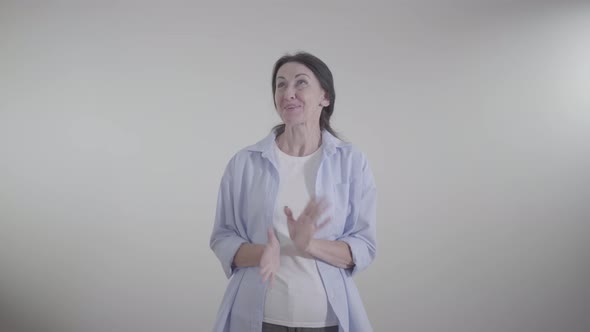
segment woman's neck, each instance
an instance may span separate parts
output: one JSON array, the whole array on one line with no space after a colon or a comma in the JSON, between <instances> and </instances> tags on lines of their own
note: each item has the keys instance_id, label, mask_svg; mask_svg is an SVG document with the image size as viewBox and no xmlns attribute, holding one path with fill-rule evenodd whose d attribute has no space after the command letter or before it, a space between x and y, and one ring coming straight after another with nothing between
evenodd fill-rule
<instances>
[{"instance_id":1,"label":"woman's neck","mask_svg":"<svg viewBox=\"0 0 590 332\"><path fill-rule=\"evenodd\" d=\"M300 125L293 127L288 127L286 126L284 131L277 139L277 144L280 150L291 156L306 156L311 154L317 150L321 144L321 131L318 124L315 128L311 128L305 125Z\"/></svg>"}]
</instances>

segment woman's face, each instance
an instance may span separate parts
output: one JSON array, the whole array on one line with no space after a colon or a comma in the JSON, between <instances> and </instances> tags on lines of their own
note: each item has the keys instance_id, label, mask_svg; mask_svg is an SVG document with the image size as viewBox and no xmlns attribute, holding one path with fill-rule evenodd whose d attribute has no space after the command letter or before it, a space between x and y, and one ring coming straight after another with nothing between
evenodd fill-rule
<instances>
[{"instance_id":1,"label":"woman's face","mask_svg":"<svg viewBox=\"0 0 590 332\"><path fill-rule=\"evenodd\" d=\"M319 125L319 120L322 108L329 105L329 100L316 77L311 70L302 64L294 62L290 62L281 66L277 72L276 78L275 97L276 111L287 126L295 126L306 123Z\"/></svg>"}]
</instances>

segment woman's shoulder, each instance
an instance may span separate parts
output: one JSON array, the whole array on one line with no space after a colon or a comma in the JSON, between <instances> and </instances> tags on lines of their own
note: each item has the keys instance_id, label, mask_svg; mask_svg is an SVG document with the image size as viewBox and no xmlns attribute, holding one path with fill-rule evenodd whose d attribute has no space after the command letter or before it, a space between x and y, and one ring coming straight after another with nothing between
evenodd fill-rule
<instances>
[{"instance_id":1,"label":"woman's shoulder","mask_svg":"<svg viewBox=\"0 0 590 332\"><path fill-rule=\"evenodd\" d=\"M335 150L340 158L346 159L355 163L357 162L362 164L367 162L367 155L356 145L350 142L340 141L342 144L337 145Z\"/></svg>"},{"instance_id":2,"label":"woman's shoulder","mask_svg":"<svg viewBox=\"0 0 590 332\"><path fill-rule=\"evenodd\" d=\"M251 151L246 147L241 149L236 152L234 152L227 163L227 167L232 169L239 168L243 168L247 162L251 159Z\"/></svg>"},{"instance_id":3,"label":"woman's shoulder","mask_svg":"<svg viewBox=\"0 0 590 332\"><path fill-rule=\"evenodd\" d=\"M339 154L337 155L343 156L348 158L357 159L361 160L366 159L366 155L361 151L358 146L347 139L340 137L340 135L337 136L327 131L323 131L323 139L325 143L325 148L333 150Z\"/></svg>"},{"instance_id":4,"label":"woman's shoulder","mask_svg":"<svg viewBox=\"0 0 590 332\"><path fill-rule=\"evenodd\" d=\"M366 153L359 146L348 141L344 141L337 138L335 146L335 152L332 156L334 163L333 162L334 167L338 167L343 174L348 174L350 182L353 178L371 176L372 178L369 160Z\"/></svg>"},{"instance_id":5,"label":"woman's shoulder","mask_svg":"<svg viewBox=\"0 0 590 332\"><path fill-rule=\"evenodd\" d=\"M271 144L275 141L272 137L268 136L255 143L244 147L234 152L228 162L228 168L238 169L242 169L248 165L255 162L260 159L259 156L266 151L272 148Z\"/></svg>"}]
</instances>

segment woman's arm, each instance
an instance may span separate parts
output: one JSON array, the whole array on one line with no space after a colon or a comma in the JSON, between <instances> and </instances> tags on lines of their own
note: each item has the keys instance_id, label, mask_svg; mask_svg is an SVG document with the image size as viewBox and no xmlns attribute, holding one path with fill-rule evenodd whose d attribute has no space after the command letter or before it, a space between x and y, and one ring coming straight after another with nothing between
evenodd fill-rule
<instances>
[{"instance_id":1,"label":"woman's arm","mask_svg":"<svg viewBox=\"0 0 590 332\"><path fill-rule=\"evenodd\" d=\"M235 255L233 261L233 267L254 267L260 265L260 259L264 250L265 245L259 244L246 243L242 243Z\"/></svg>"},{"instance_id":2,"label":"woman's arm","mask_svg":"<svg viewBox=\"0 0 590 332\"><path fill-rule=\"evenodd\" d=\"M241 245L248 242L246 238L240 234L238 220L235 219L236 213L234 210L234 198L237 193L233 184L233 180L235 157L230 160L226 167L219 188L214 225L210 239L210 247L218 258L225 274L228 279L233 275L235 266L232 265L237 252Z\"/></svg>"},{"instance_id":3,"label":"woman's arm","mask_svg":"<svg viewBox=\"0 0 590 332\"><path fill-rule=\"evenodd\" d=\"M268 243L266 245L247 243L242 243L235 255L232 263L232 267L260 267L260 272L263 282L270 278L271 286L274 281L274 277L280 266L280 245L272 228L267 230Z\"/></svg>"},{"instance_id":4,"label":"woman's arm","mask_svg":"<svg viewBox=\"0 0 590 332\"><path fill-rule=\"evenodd\" d=\"M285 207L284 212L287 217L290 237L297 249L336 267L349 269L351 276L363 270L374 260L376 252L376 190L373 176L366 160L364 158L362 172L356 183L361 192L358 198L353 201L356 217L347 219L343 234L335 240L322 240L314 238L315 233L331 221L331 216L320 223L319 220L328 207L325 198L320 199L312 198L299 217L295 219L290 208Z\"/></svg>"},{"instance_id":5,"label":"woman's arm","mask_svg":"<svg viewBox=\"0 0 590 332\"><path fill-rule=\"evenodd\" d=\"M350 268L354 266L351 250L349 246L346 242L340 241L317 239L312 239L307 250L307 253L320 260L340 268Z\"/></svg>"},{"instance_id":6,"label":"woman's arm","mask_svg":"<svg viewBox=\"0 0 590 332\"><path fill-rule=\"evenodd\" d=\"M302 252L340 268L349 268L354 266L353 256L349 244L343 241L325 240L313 238L314 234L329 223L332 218L328 218L318 225L318 219L329 206L325 198L319 199L312 198L297 220L294 218L292 210L288 207L283 208L287 217L290 236L296 248Z\"/></svg>"},{"instance_id":7,"label":"woman's arm","mask_svg":"<svg viewBox=\"0 0 590 332\"><path fill-rule=\"evenodd\" d=\"M359 186L354 189L360 194L352 202L354 211L356 209L355 217L347 219L344 228L344 233L335 240L347 243L352 254L354 265L352 269L347 270L352 276L368 267L375 258L377 249L376 234L376 190L374 178L368 163L367 159L362 156L362 167L360 176L355 183Z\"/></svg>"}]
</instances>

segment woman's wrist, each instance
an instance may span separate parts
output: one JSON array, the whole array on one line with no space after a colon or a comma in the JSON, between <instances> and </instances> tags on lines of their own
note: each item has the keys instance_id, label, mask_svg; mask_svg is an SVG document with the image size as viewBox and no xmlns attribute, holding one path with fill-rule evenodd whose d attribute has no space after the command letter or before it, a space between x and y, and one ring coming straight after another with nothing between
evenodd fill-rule
<instances>
[{"instance_id":1,"label":"woman's wrist","mask_svg":"<svg viewBox=\"0 0 590 332\"><path fill-rule=\"evenodd\" d=\"M305 254L313 256L315 259L316 257L318 240L316 239L311 239L307 247L304 251Z\"/></svg>"},{"instance_id":2,"label":"woman's wrist","mask_svg":"<svg viewBox=\"0 0 590 332\"><path fill-rule=\"evenodd\" d=\"M305 252L316 259L318 259L340 268L348 268L354 266L351 248L346 242L335 240L330 240L312 239L310 242L308 247Z\"/></svg>"},{"instance_id":3,"label":"woman's wrist","mask_svg":"<svg viewBox=\"0 0 590 332\"><path fill-rule=\"evenodd\" d=\"M248 243L243 243L239 248L234 257L233 265L237 267L250 267L259 266L261 257L264 250L265 245Z\"/></svg>"}]
</instances>

